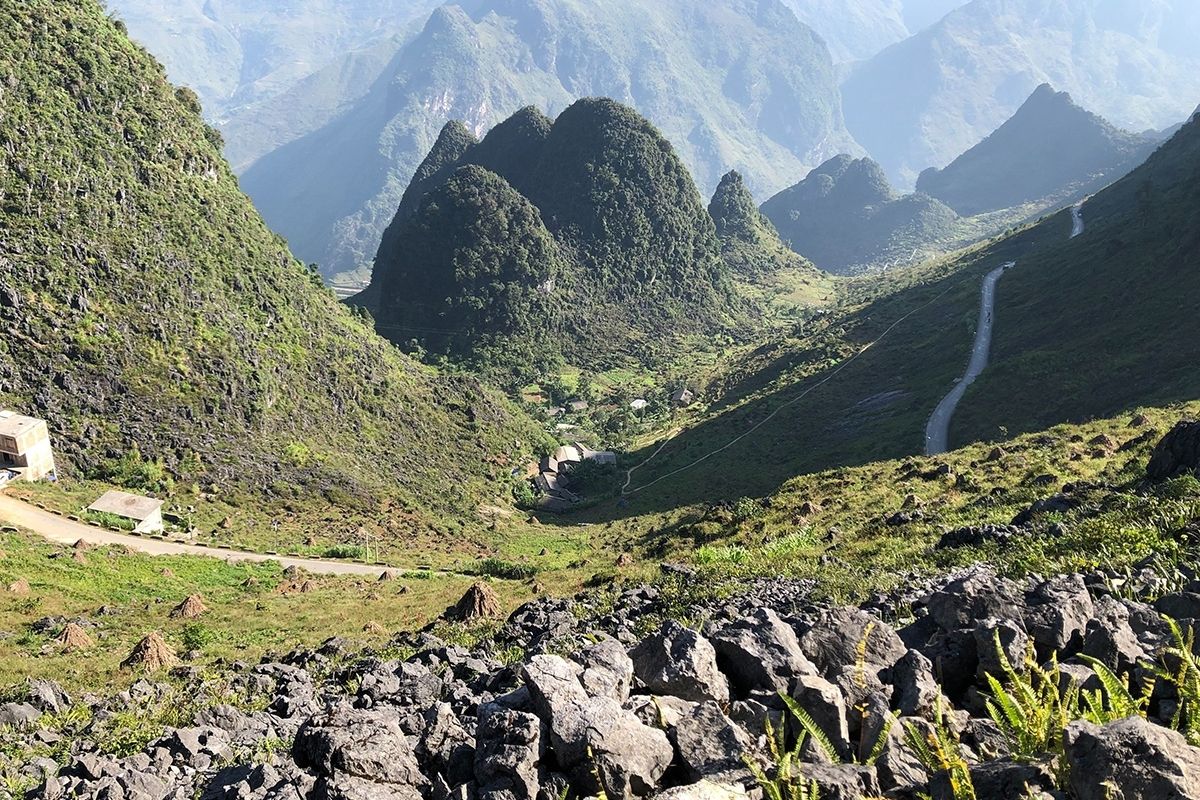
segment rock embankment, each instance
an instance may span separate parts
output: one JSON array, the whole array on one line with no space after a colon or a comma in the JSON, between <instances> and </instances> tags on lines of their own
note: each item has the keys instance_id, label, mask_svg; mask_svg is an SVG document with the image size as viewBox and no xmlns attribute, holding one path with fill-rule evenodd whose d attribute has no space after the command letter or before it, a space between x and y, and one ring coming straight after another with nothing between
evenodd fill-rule
<instances>
[{"instance_id":1,"label":"rock embankment","mask_svg":"<svg viewBox=\"0 0 1200 800\"><path fill-rule=\"evenodd\" d=\"M790 748L803 728L785 698L791 699L823 734L800 745L798 774L818 785L821 800L879 797L957 800L950 775L918 753L920 742L948 735L978 798L1200 799L1200 753L1171 723L1195 718L1194 699L1162 678L1129 719L1070 720L1042 753L1022 749L988 714L989 674L1006 681L1002 656L1020 669L1027 656L1055 673L1062 692L1101 689L1100 665L1130 680L1134 695L1151 680L1174 640L1168 618L1187 626L1200 616L1200 582L1176 577L1174 590L1161 594L1162 578L1147 574L1123 584L1102 572L1012 582L979 567L861 608L809 603L803 582L762 581L737 598L688 611L703 624L646 623L666 617L666 603L654 586L627 591L604 613L584 600L540 599L521 608L475 652L446 644L427 633L398 635L389 652L413 653L404 660L348 651L340 641L233 671L233 694L261 702L204 706L184 727L168 729L136 754L117 759L85 736L72 743L70 760L30 795L41 798L276 800L371 798L375 800L545 800L562 797L738 798L763 796L754 773L777 778L768 731L776 731ZM39 717L70 703L55 686L32 683L29 701L0 707L0 719L38 735ZM143 681L116 699L92 702L97 720L145 702L165 687ZM57 769L44 759L24 765L27 773ZM1154 603L1134 599L1150 586L1161 587ZM515 663L502 663L495 654L520 651Z\"/></svg>"}]
</instances>

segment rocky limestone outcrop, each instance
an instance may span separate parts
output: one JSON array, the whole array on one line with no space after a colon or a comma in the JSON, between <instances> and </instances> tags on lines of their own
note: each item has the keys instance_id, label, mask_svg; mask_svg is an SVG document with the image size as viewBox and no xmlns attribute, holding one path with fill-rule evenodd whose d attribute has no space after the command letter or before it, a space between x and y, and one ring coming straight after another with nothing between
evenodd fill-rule
<instances>
[{"instance_id":1,"label":"rocky limestone outcrop","mask_svg":"<svg viewBox=\"0 0 1200 800\"><path fill-rule=\"evenodd\" d=\"M218 697L182 727L167 730L140 753L120 758L106 751L98 726L72 743L67 763L55 764L37 756L3 767L40 782L30 797L142 800L195 797L205 800L451 800L547 800L563 796L719 800L760 797L751 766L772 772L766 737L768 724L792 745L800 731L781 694L796 702L830 740L833 754L809 742L800 749L799 773L819 786L821 799L949 797L946 775L920 762L906 732L928 737L941 711L960 744L979 798L1102 798L1200 800L1200 751L1169 727L1179 700L1169 682L1159 682L1145 716L1100 726L1076 721L1064 734L1071 785L1058 787L1047 763L1017 760L984 709L987 676L1002 669L994 642L1017 664L1031 651L1044 663L1057 658L1062 679L1090 688L1098 684L1085 655L1140 683L1171 637L1161 613L1189 620L1200 613L1200 580L1163 595L1154 575L1130 582L1114 595L1103 573L1009 580L981 567L910 588L861 608L816 603L800 581L758 581L739 596L691 609L689 618L707 620L698 630L666 618L641 637L633 633L667 610L657 586L632 587L601 608L587 595L568 601L543 597L517 610L493 637L474 650L449 645L427 632L394 636L393 645L416 654L402 662L351 650L339 639L253 666L235 667L225 681L257 702L241 709ZM73 703L55 685L37 681L22 699L0 705L0 724L21 726L30 742L53 734L39 728L41 718ZM169 696L170 687L145 679L113 698L85 698L98 725L113 714ZM185 667L174 670L193 696L204 696L207 677ZM494 654L517 645L526 655L509 666ZM1134 599L1141 586L1154 587L1155 604Z\"/></svg>"}]
</instances>

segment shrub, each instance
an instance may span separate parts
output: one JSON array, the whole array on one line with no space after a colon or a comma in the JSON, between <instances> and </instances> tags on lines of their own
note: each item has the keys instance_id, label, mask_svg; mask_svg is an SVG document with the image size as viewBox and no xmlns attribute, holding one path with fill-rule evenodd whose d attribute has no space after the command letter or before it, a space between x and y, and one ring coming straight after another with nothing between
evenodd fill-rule
<instances>
[{"instance_id":1,"label":"shrub","mask_svg":"<svg viewBox=\"0 0 1200 800\"><path fill-rule=\"evenodd\" d=\"M183 626L180 632L180 640L184 650L188 651L195 650L203 650L217 640L218 635L215 631L203 624L195 622L189 622Z\"/></svg>"},{"instance_id":2,"label":"shrub","mask_svg":"<svg viewBox=\"0 0 1200 800\"><path fill-rule=\"evenodd\" d=\"M324 558L336 559L360 560L366 558L366 547L359 545L340 544L329 547L324 550L322 554Z\"/></svg>"},{"instance_id":3,"label":"shrub","mask_svg":"<svg viewBox=\"0 0 1200 800\"><path fill-rule=\"evenodd\" d=\"M525 580L534 577L538 571L535 566L511 563L495 557L490 557L479 562L470 570L470 574L510 580Z\"/></svg>"}]
</instances>

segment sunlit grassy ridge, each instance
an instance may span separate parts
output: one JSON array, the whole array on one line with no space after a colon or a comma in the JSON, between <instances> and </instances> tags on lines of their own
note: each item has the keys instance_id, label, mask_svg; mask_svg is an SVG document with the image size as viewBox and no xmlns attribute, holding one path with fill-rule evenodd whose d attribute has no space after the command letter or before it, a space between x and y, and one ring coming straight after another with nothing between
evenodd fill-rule
<instances>
[{"instance_id":1,"label":"sunlit grassy ridge","mask_svg":"<svg viewBox=\"0 0 1200 800\"><path fill-rule=\"evenodd\" d=\"M91 0L6 3L0 16L0 271L0 403L49 418L64 473L98 476L142 490L198 496L196 489L251 505L266 497L298 506L327 504L372 513L404 514L420 530L445 518L471 519L479 501L507 497L508 461L532 452L540 431L516 409L471 378L441 376L400 355L360 318L344 308L265 226L220 155L220 137L202 122L194 93L169 85L160 66Z\"/></svg>"}]
</instances>

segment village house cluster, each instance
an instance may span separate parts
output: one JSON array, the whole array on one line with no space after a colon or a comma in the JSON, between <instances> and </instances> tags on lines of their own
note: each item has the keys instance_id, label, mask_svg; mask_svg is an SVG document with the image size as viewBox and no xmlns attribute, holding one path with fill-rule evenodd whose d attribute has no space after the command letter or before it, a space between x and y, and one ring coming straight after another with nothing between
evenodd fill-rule
<instances>
[{"instance_id":1,"label":"village house cluster","mask_svg":"<svg viewBox=\"0 0 1200 800\"><path fill-rule=\"evenodd\" d=\"M617 458L614 452L593 450L581 443L570 445L563 445L552 454L544 457L535 465L531 465L532 481L541 496L540 504L543 509L551 511L565 510L580 502L584 498L571 490L572 479L571 474L577 467L586 461L602 464L616 464Z\"/></svg>"}]
</instances>

